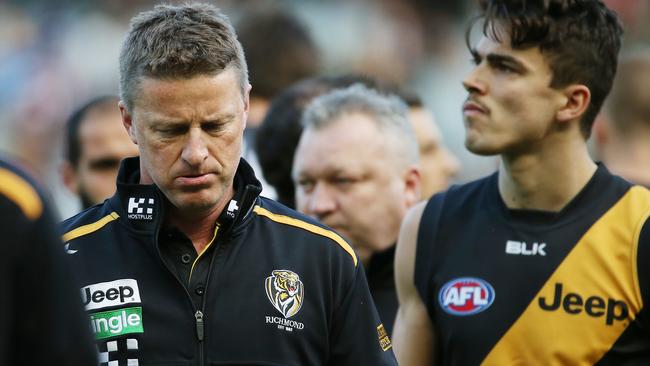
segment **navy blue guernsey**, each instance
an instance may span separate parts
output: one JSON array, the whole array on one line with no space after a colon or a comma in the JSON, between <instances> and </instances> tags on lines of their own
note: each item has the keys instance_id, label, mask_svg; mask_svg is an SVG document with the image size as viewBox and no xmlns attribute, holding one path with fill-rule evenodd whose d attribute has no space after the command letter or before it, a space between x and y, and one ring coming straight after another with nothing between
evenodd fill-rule
<instances>
[{"instance_id":1,"label":"navy blue guernsey","mask_svg":"<svg viewBox=\"0 0 650 366\"><path fill-rule=\"evenodd\" d=\"M498 173L463 186L455 186L431 199L424 210L418 234L415 274L415 284L434 324L438 362L443 365L578 364L620 365L625 364L650 364L650 324L644 302L650 300L650 272L647 267L650 259L650 192L611 174L600 164L593 177L575 198L559 212L507 209L498 191Z\"/></svg>"},{"instance_id":2,"label":"navy blue guernsey","mask_svg":"<svg viewBox=\"0 0 650 366\"><path fill-rule=\"evenodd\" d=\"M128 365L396 365L388 337L374 307L362 267L350 246L337 234L324 226L273 201L259 196L260 186L250 166L242 159L235 177L235 195L217 221L213 239L193 261L161 247L164 231L166 199L155 185L139 185L138 158L130 158L123 162L118 178L118 190L114 197L63 222L68 251L81 285L81 294L98 347L101 366ZM173 260L182 260L190 266L188 279L184 269Z\"/></svg>"}]
</instances>

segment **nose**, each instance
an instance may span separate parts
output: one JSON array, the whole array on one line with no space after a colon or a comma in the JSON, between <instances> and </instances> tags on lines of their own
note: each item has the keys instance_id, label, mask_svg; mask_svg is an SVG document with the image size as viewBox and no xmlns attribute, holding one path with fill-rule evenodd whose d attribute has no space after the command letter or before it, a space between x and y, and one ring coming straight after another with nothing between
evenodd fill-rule
<instances>
[{"instance_id":1,"label":"nose","mask_svg":"<svg viewBox=\"0 0 650 366\"><path fill-rule=\"evenodd\" d=\"M305 206L306 212L305 213L318 219L322 219L336 209L336 200L332 191L324 183L316 183L312 191L307 199L306 208Z\"/></svg>"},{"instance_id":2,"label":"nose","mask_svg":"<svg viewBox=\"0 0 650 366\"><path fill-rule=\"evenodd\" d=\"M486 84L481 80L480 71L480 65L477 65L471 72L466 75L462 82L462 84L466 91L472 94L485 94L486 90Z\"/></svg>"},{"instance_id":3,"label":"nose","mask_svg":"<svg viewBox=\"0 0 650 366\"><path fill-rule=\"evenodd\" d=\"M208 156L207 144L205 143L202 131L200 128L191 128L188 133L182 153L182 159L186 162L191 166L198 166L202 164L204 160L206 160Z\"/></svg>"}]
</instances>

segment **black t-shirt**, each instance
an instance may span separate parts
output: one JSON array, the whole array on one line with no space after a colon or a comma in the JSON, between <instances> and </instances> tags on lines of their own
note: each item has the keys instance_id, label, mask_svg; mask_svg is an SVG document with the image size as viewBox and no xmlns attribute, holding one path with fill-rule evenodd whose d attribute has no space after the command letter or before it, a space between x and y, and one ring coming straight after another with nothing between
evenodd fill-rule
<instances>
[{"instance_id":1,"label":"black t-shirt","mask_svg":"<svg viewBox=\"0 0 650 366\"><path fill-rule=\"evenodd\" d=\"M394 269L395 245L381 252L372 255L366 269L366 274L371 294L380 317L389 335L391 335L398 308L398 303L394 275Z\"/></svg>"}]
</instances>

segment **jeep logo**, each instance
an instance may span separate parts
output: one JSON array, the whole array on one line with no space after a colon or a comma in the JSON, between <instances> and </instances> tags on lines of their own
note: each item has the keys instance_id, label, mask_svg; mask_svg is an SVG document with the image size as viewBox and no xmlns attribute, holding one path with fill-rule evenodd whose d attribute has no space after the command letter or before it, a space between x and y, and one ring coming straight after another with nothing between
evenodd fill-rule
<instances>
[{"instance_id":1,"label":"jeep logo","mask_svg":"<svg viewBox=\"0 0 650 366\"><path fill-rule=\"evenodd\" d=\"M128 303L137 303L141 302L136 279L122 279L109 282L99 283L87 286L81 289L82 302L87 310L98 309Z\"/></svg>"},{"instance_id":2,"label":"jeep logo","mask_svg":"<svg viewBox=\"0 0 650 366\"><path fill-rule=\"evenodd\" d=\"M629 314L628 306L624 301L616 300L610 298L606 300L598 296L591 296L585 299L577 293L567 293L563 298L563 285L560 283L556 283L553 301L548 303L545 297L540 297L538 302L540 308L546 311L555 311L561 307L566 313L573 314L579 314L584 311L588 316L595 317L600 317L605 316L605 323L611 326L615 320L620 321L626 319Z\"/></svg>"}]
</instances>

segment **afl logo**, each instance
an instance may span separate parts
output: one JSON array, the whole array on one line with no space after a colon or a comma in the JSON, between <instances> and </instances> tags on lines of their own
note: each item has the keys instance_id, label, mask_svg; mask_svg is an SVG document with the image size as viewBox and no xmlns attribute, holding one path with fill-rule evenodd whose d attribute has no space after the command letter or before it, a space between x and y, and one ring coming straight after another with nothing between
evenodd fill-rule
<instances>
[{"instance_id":1,"label":"afl logo","mask_svg":"<svg viewBox=\"0 0 650 366\"><path fill-rule=\"evenodd\" d=\"M482 279L467 277L452 280L448 282L441 288L438 299L441 307L446 312L453 315L463 316L472 315L484 311L493 303L495 296L495 292L492 286Z\"/></svg>"}]
</instances>

